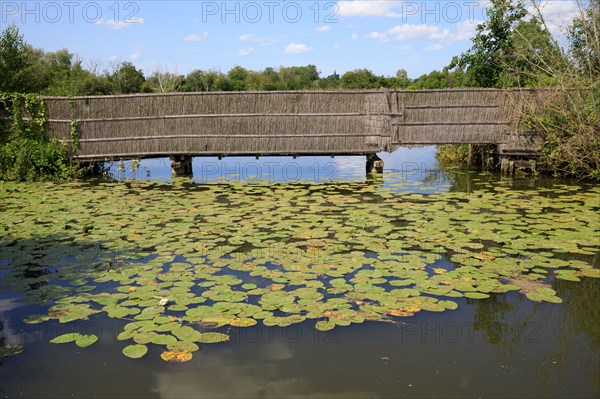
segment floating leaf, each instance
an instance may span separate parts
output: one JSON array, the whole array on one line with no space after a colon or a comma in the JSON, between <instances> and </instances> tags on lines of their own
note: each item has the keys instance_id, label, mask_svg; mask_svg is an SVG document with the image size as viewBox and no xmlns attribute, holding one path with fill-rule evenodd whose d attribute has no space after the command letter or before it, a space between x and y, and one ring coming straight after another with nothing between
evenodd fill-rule
<instances>
[{"instance_id":1,"label":"floating leaf","mask_svg":"<svg viewBox=\"0 0 600 399\"><path fill-rule=\"evenodd\" d=\"M173 344L177 342L177 340L174 336L166 334L156 334L151 337L150 342L159 345L166 345Z\"/></svg>"},{"instance_id":2,"label":"floating leaf","mask_svg":"<svg viewBox=\"0 0 600 399\"><path fill-rule=\"evenodd\" d=\"M229 324L236 327L249 327L253 326L257 324L257 321L251 318L235 318L230 321Z\"/></svg>"},{"instance_id":3,"label":"floating leaf","mask_svg":"<svg viewBox=\"0 0 600 399\"><path fill-rule=\"evenodd\" d=\"M92 334L88 335L82 335L75 340L75 344L79 347L84 348L92 345L98 341L98 337L95 335Z\"/></svg>"},{"instance_id":4,"label":"floating leaf","mask_svg":"<svg viewBox=\"0 0 600 399\"><path fill-rule=\"evenodd\" d=\"M472 299L485 299L491 297L488 294L479 292L467 292L463 295L466 297Z\"/></svg>"},{"instance_id":5,"label":"floating leaf","mask_svg":"<svg viewBox=\"0 0 600 399\"><path fill-rule=\"evenodd\" d=\"M331 322L325 321L320 321L315 324L315 328L320 331L324 331L323 332L331 330L335 328L335 324Z\"/></svg>"},{"instance_id":6,"label":"floating leaf","mask_svg":"<svg viewBox=\"0 0 600 399\"><path fill-rule=\"evenodd\" d=\"M214 332L208 332L206 333L202 333L198 340L198 342L205 343L214 343L225 342L229 341L230 337L226 334Z\"/></svg>"},{"instance_id":7,"label":"floating leaf","mask_svg":"<svg viewBox=\"0 0 600 399\"><path fill-rule=\"evenodd\" d=\"M193 342L183 341L178 341L178 342L167 345L167 349L171 351L193 352L197 351L199 349L198 345Z\"/></svg>"},{"instance_id":8,"label":"floating leaf","mask_svg":"<svg viewBox=\"0 0 600 399\"><path fill-rule=\"evenodd\" d=\"M74 342L79 339L83 336L79 333L71 332L73 333L69 333L58 336L49 341L51 342L49 343L60 344Z\"/></svg>"},{"instance_id":9,"label":"floating leaf","mask_svg":"<svg viewBox=\"0 0 600 399\"><path fill-rule=\"evenodd\" d=\"M185 351L173 350L171 351L167 351L162 353L161 356L162 359L168 362L186 362L192 359L193 355L191 352Z\"/></svg>"},{"instance_id":10,"label":"floating leaf","mask_svg":"<svg viewBox=\"0 0 600 399\"><path fill-rule=\"evenodd\" d=\"M141 345L137 344L139 345L130 345L125 347L122 352L126 356L130 358L137 359L142 357L147 353L148 349L145 345Z\"/></svg>"}]
</instances>

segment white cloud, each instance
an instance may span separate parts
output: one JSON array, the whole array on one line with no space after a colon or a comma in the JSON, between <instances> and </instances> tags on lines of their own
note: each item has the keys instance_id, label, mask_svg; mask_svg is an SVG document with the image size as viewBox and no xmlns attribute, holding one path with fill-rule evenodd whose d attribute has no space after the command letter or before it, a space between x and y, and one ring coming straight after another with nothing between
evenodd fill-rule
<instances>
[{"instance_id":1,"label":"white cloud","mask_svg":"<svg viewBox=\"0 0 600 399\"><path fill-rule=\"evenodd\" d=\"M299 54L311 51L312 49L313 48L305 44L299 43L290 43L289 45L285 47L284 52L287 54Z\"/></svg>"},{"instance_id":2,"label":"white cloud","mask_svg":"<svg viewBox=\"0 0 600 399\"><path fill-rule=\"evenodd\" d=\"M539 4L539 10L544 20L549 31L554 35L561 35L566 33L565 28L571 24L573 19L580 16L580 12L578 6L575 1L558 1L542 0ZM538 15L538 11L530 4L528 4L528 10L533 15Z\"/></svg>"},{"instance_id":3,"label":"white cloud","mask_svg":"<svg viewBox=\"0 0 600 399\"><path fill-rule=\"evenodd\" d=\"M201 34L190 34L184 37L184 41L193 42L202 41L208 38L208 32L204 32Z\"/></svg>"},{"instance_id":4,"label":"white cloud","mask_svg":"<svg viewBox=\"0 0 600 399\"><path fill-rule=\"evenodd\" d=\"M112 63L113 62L117 61L118 57L115 55L111 55L109 59Z\"/></svg>"},{"instance_id":5,"label":"white cloud","mask_svg":"<svg viewBox=\"0 0 600 399\"><path fill-rule=\"evenodd\" d=\"M447 28L442 30L437 26L425 24L404 24L395 26L388 31L388 35L393 37L397 40L430 40L452 42L463 41L470 40L475 34L475 27L482 22L477 20L473 21L467 21L469 20L458 23L455 31L451 31Z\"/></svg>"},{"instance_id":6,"label":"white cloud","mask_svg":"<svg viewBox=\"0 0 600 399\"><path fill-rule=\"evenodd\" d=\"M424 50L429 51L438 51L442 49L443 49L443 47L440 43L436 43L436 44L431 45L424 48Z\"/></svg>"},{"instance_id":7,"label":"white cloud","mask_svg":"<svg viewBox=\"0 0 600 399\"><path fill-rule=\"evenodd\" d=\"M401 6L401 1L366 0L355 0L351 1L345 0L337 2L337 15L348 17L371 17L375 16L396 17L400 16L401 14L391 9Z\"/></svg>"},{"instance_id":8,"label":"white cloud","mask_svg":"<svg viewBox=\"0 0 600 399\"><path fill-rule=\"evenodd\" d=\"M388 32L390 35L395 36L396 40L400 40L429 39L431 35L438 32L439 28L435 26L424 24L419 25L415 24L401 24L403 25L398 25L390 29Z\"/></svg>"},{"instance_id":9,"label":"white cloud","mask_svg":"<svg viewBox=\"0 0 600 399\"><path fill-rule=\"evenodd\" d=\"M351 40L357 40L358 38L358 34L354 33L351 35Z\"/></svg>"},{"instance_id":10,"label":"white cloud","mask_svg":"<svg viewBox=\"0 0 600 399\"><path fill-rule=\"evenodd\" d=\"M389 39L386 34L385 34L378 32L373 32L368 35L368 38L373 39L379 40L383 42L388 42L389 40Z\"/></svg>"},{"instance_id":11,"label":"white cloud","mask_svg":"<svg viewBox=\"0 0 600 399\"><path fill-rule=\"evenodd\" d=\"M94 23L97 25L102 25L106 26L111 29L115 30L119 30L127 28L136 25L145 23L143 18L136 18L126 21L116 21L112 19L105 20L101 19Z\"/></svg>"},{"instance_id":12,"label":"white cloud","mask_svg":"<svg viewBox=\"0 0 600 399\"><path fill-rule=\"evenodd\" d=\"M140 58L141 52L139 50L135 50L129 57L129 59L134 61Z\"/></svg>"},{"instance_id":13,"label":"white cloud","mask_svg":"<svg viewBox=\"0 0 600 399\"><path fill-rule=\"evenodd\" d=\"M275 38L264 38L254 37L254 35L250 34L244 34L239 37L239 41L253 42L259 45L264 46L269 46L274 44L278 40Z\"/></svg>"},{"instance_id":14,"label":"white cloud","mask_svg":"<svg viewBox=\"0 0 600 399\"><path fill-rule=\"evenodd\" d=\"M247 56L251 54L254 50L254 48L247 48L239 51L239 55L243 56Z\"/></svg>"},{"instance_id":15,"label":"white cloud","mask_svg":"<svg viewBox=\"0 0 600 399\"><path fill-rule=\"evenodd\" d=\"M316 28L315 30L319 32L326 32L330 30L332 26L324 25Z\"/></svg>"}]
</instances>

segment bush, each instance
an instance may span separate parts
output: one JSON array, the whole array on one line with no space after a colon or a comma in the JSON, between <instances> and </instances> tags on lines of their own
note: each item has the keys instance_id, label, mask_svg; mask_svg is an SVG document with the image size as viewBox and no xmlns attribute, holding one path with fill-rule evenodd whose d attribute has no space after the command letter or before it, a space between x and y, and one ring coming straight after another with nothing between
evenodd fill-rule
<instances>
[{"instance_id":1,"label":"bush","mask_svg":"<svg viewBox=\"0 0 600 399\"><path fill-rule=\"evenodd\" d=\"M44 135L45 107L42 99L34 95L0 93L0 107L9 115L10 123L4 123L0 125L0 180L55 180L72 178L78 174L78 168L72 162L68 156L68 148L56 140L50 140Z\"/></svg>"}]
</instances>

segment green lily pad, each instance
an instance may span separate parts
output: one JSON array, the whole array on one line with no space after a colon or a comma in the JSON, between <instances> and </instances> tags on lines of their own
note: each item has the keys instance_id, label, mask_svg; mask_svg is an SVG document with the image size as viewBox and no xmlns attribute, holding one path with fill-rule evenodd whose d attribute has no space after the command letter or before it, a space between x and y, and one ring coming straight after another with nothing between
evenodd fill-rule
<instances>
[{"instance_id":1,"label":"green lily pad","mask_svg":"<svg viewBox=\"0 0 600 399\"><path fill-rule=\"evenodd\" d=\"M90 334L88 335L82 335L75 340L75 344L79 347L84 348L92 345L98 341L98 337L96 335Z\"/></svg>"},{"instance_id":2,"label":"green lily pad","mask_svg":"<svg viewBox=\"0 0 600 399\"><path fill-rule=\"evenodd\" d=\"M230 340L230 337L226 334L214 332L208 332L206 333L202 333L200 337L197 342L204 343L215 343L226 342Z\"/></svg>"},{"instance_id":3,"label":"green lily pad","mask_svg":"<svg viewBox=\"0 0 600 399\"><path fill-rule=\"evenodd\" d=\"M148 350L147 346L138 344L136 345L130 345L125 347L122 351L122 353L126 356L130 358L137 359L143 357L148 351Z\"/></svg>"},{"instance_id":4,"label":"green lily pad","mask_svg":"<svg viewBox=\"0 0 600 399\"><path fill-rule=\"evenodd\" d=\"M199 350L199 346L193 342L185 341L177 341L177 342L167 345L167 349L170 351L193 352Z\"/></svg>"},{"instance_id":5,"label":"green lily pad","mask_svg":"<svg viewBox=\"0 0 600 399\"><path fill-rule=\"evenodd\" d=\"M79 339L83 337L80 333L71 332L73 333L69 333L58 336L50 340L50 343L59 344L74 342Z\"/></svg>"},{"instance_id":6,"label":"green lily pad","mask_svg":"<svg viewBox=\"0 0 600 399\"><path fill-rule=\"evenodd\" d=\"M475 299L485 299L490 297L490 295L485 293L477 292L468 292L464 293L464 295L466 298Z\"/></svg>"},{"instance_id":7,"label":"green lily pad","mask_svg":"<svg viewBox=\"0 0 600 399\"><path fill-rule=\"evenodd\" d=\"M336 324L326 321L320 321L315 324L315 328L320 331L324 331L322 332L328 331L334 329Z\"/></svg>"}]
</instances>

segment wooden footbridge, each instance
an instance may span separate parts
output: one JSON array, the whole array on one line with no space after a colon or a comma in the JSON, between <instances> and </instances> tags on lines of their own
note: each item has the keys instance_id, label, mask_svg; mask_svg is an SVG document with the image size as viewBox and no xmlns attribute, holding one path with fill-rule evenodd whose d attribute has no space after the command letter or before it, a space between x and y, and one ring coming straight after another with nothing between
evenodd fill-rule
<instances>
[{"instance_id":1,"label":"wooden footbridge","mask_svg":"<svg viewBox=\"0 0 600 399\"><path fill-rule=\"evenodd\" d=\"M74 158L91 161L125 158L171 157L175 174L190 173L192 156L275 155L367 155L367 171L384 167L375 154L382 151L391 152L400 146L467 143L496 145L501 158L533 155L539 150L541 139L517 130L518 121L524 98L532 95L531 91L482 89L451 89L445 90L395 91L298 91L276 92L217 92L75 97L46 97L47 120L46 131L49 137L71 142L71 127L76 126L79 145L71 151Z\"/></svg>"}]
</instances>

